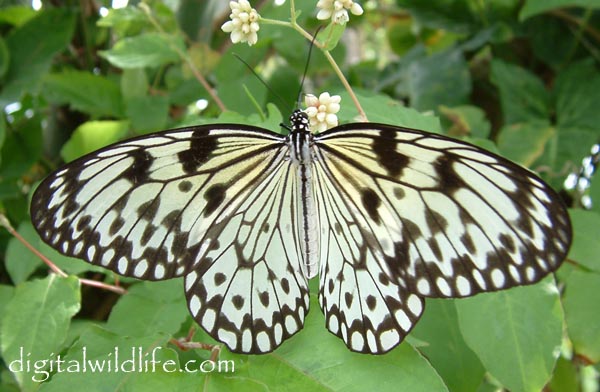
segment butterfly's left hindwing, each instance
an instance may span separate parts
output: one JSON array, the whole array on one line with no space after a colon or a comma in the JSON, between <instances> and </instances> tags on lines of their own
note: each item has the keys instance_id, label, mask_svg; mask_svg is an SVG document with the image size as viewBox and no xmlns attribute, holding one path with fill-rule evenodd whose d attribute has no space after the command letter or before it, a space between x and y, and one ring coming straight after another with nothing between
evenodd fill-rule
<instances>
[{"instance_id":1,"label":"butterfly's left hindwing","mask_svg":"<svg viewBox=\"0 0 600 392\"><path fill-rule=\"evenodd\" d=\"M340 126L315 137L315 160L321 178L327 179L329 189L337 190L338 198L349 207L349 221L356 222L357 243L366 242L369 248L395 275L396 281L410 292L427 297L462 297L536 282L557 268L566 256L571 240L571 227L567 212L556 193L531 172L503 158L466 143L424 132L378 124L365 123ZM362 264L364 254L352 261Z\"/></svg>"}]
</instances>

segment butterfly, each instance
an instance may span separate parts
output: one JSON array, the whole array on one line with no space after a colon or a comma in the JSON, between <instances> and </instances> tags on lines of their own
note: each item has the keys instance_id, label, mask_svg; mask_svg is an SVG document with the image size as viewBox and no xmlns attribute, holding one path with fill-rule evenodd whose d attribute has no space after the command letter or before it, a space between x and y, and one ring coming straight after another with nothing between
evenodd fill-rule
<instances>
[{"instance_id":1,"label":"butterfly","mask_svg":"<svg viewBox=\"0 0 600 392\"><path fill-rule=\"evenodd\" d=\"M119 142L77 159L49 175L36 189L31 204L32 222L43 240L65 255L80 258L125 276L154 281L183 277L188 308L195 321L210 335L236 353L269 353L301 329L309 307L308 279L319 275L318 297L328 330L342 339L351 351L375 354L385 353L401 343L424 312L424 298L458 298L535 283L559 267L571 244L571 225L566 209L555 192L532 172L471 144L424 131L377 123L354 123L338 126L317 135L311 133L307 114L297 109L292 115L287 136L251 125L215 124L164 131Z\"/></svg>"}]
</instances>

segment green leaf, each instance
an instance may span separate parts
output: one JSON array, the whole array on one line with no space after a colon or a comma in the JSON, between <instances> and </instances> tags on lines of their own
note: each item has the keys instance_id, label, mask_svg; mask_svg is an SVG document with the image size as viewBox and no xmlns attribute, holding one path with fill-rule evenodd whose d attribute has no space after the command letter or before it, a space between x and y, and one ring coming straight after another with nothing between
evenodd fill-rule
<instances>
[{"instance_id":1,"label":"green leaf","mask_svg":"<svg viewBox=\"0 0 600 392\"><path fill-rule=\"evenodd\" d=\"M509 125L522 122L537 121L548 121L550 112L550 97L542 82L538 77L521 67L498 60L493 60L491 68L491 80L499 89L505 125Z\"/></svg>"},{"instance_id":2,"label":"green leaf","mask_svg":"<svg viewBox=\"0 0 600 392\"><path fill-rule=\"evenodd\" d=\"M593 204L591 210L595 212L600 214L600 181L591 181L591 184L589 190L589 196L591 199Z\"/></svg>"},{"instance_id":3,"label":"green leaf","mask_svg":"<svg viewBox=\"0 0 600 392\"><path fill-rule=\"evenodd\" d=\"M100 52L100 55L105 58L113 65L124 69L131 68L156 67L171 63L176 63L180 61L178 52L185 53L185 46L183 41L180 37L157 33L146 33L133 37L125 38L119 41L109 50Z\"/></svg>"},{"instance_id":4,"label":"green leaf","mask_svg":"<svg viewBox=\"0 0 600 392\"><path fill-rule=\"evenodd\" d=\"M143 68L133 68L129 69L125 69L121 75L120 84L121 92L122 96L126 99L134 97L146 96L148 92L149 86L148 78L146 72Z\"/></svg>"},{"instance_id":5,"label":"green leaf","mask_svg":"<svg viewBox=\"0 0 600 392\"><path fill-rule=\"evenodd\" d=\"M13 286L4 285L0 285L0 331L2 331L2 324L4 317L6 307L14 295L15 289ZM2 336L0 332L0 347L3 347L1 342Z\"/></svg>"},{"instance_id":6,"label":"green leaf","mask_svg":"<svg viewBox=\"0 0 600 392\"><path fill-rule=\"evenodd\" d=\"M65 162L71 161L87 153L91 152L115 142L121 139L126 135L128 128L128 121L89 121L79 126L74 132L70 139L66 142L61 150L61 155Z\"/></svg>"},{"instance_id":7,"label":"green leaf","mask_svg":"<svg viewBox=\"0 0 600 392\"><path fill-rule=\"evenodd\" d=\"M43 147L41 126L39 118L34 118L29 121L25 121L19 124L19 128L8 128L5 137L0 154L2 158L2 165L0 168L0 178L2 178L2 182L12 179L20 182L21 178L41 156Z\"/></svg>"},{"instance_id":8,"label":"green leaf","mask_svg":"<svg viewBox=\"0 0 600 392\"><path fill-rule=\"evenodd\" d=\"M491 128L491 124L487 119L484 111L476 106L465 105L463 106L450 107L442 106L440 108L440 112L443 117L449 135L454 136L470 136L478 138L488 138Z\"/></svg>"},{"instance_id":9,"label":"green leaf","mask_svg":"<svg viewBox=\"0 0 600 392\"><path fill-rule=\"evenodd\" d=\"M142 10L136 6L131 5L123 8L111 8L107 14L107 15L98 20L97 25L101 27L105 27L114 29L115 33L120 36L133 35L138 33L146 26L150 24L148 18Z\"/></svg>"},{"instance_id":10,"label":"green leaf","mask_svg":"<svg viewBox=\"0 0 600 392\"><path fill-rule=\"evenodd\" d=\"M49 275L46 279L30 281L17 286L14 296L6 306L2 326L2 355L20 386L25 390L32 390L37 388L36 382L31 379L32 375L26 371L26 360L35 361L45 360L59 352L66 337L71 318L79 311L80 303L79 281L75 277L61 278L55 275ZM24 366L20 371L19 366Z\"/></svg>"},{"instance_id":11,"label":"green leaf","mask_svg":"<svg viewBox=\"0 0 600 392\"><path fill-rule=\"evenodd\" d=\"M157 95L153 96L137 96L126 98L127 116L130 120L132 129L139 133L143 132L158 131L164 129L167 124L169 107L169 98L166 96Z\"/></svg>"},{"instance_id":12,"label":"green leaf","mask_svg":"<svg viewBox=\"0 0 600 392\"><path fill-rule=\"evenodd\" d=\"M561 344L563 317L557 288L551 278L547 278L537 285L517 287L502 292L482 294L455 302L458 312L460 328L469 347L477 354L487 371L505 387L512 391L540 391L549 380L556 360L557 351Z\"/></svg>"},{"instance_id":13,"label":"green leaf","mask_svg":"<svg viewBox=\"0 0 600 392\"><path fill-rule=\"evenodd\" d=\"M391 20L389 25L386 30L388 43L395 54L402 56L414 46L417 44L417 38L413 30L413 24L411 19L398 18L397 20Z\"/></svg>"},{"instance_id":14,"label":"green leaf","mask_svg":"<svg viewBox=\"0 0 600 392\"><path fill-rule=\"evenodd\" d=\"M11 25L16 26L20 26L25 23L32 18L36 16L37 12L29 6L8 6L0 9L0 22L4 22Z\"/></svg>"},{"instance_id":15,"label":"green leaf","mask_svg":"<svg viewBox=\"0 0 600 392\"><path fill-rule=\"evenodd\" d=\"M132 338L120 336L97 326L91 326L82 333L79 339L62 357L65 362L62 372L57 372L50 380L43 384L43 392L73 390L112 391L121 390L126 391L149 390L163 386L165 390L176 390L189 391L196 390L205 376L201 373L187 373L179 371L179 364L177 356L174 350L165 346L170 336L162 334L155 334L139 338ZM142 385L138 389L133 385ZM168 371L164 371L164 365ZM155 360L154 364L149 362Z\"/></svg>"},{"instance_id":16,"label":"green leaf","mask_svg":"<svg viewBox=\"0 0 600 392\"><path fill-rule=\"evenodd\" d=\"M20 241L15 238L10 239L6 252L5 267L12 281L16 284L22 283L39 267L43 265L42 260L23 245ZM30 222L26 221L20 224L17 231L20 235L34 247L40 243L39 237L37 233Z\"/></svg>"},{"instance_id":17,"label":"green leaf","mask_svg":"<svg viewBox=\"0 0 600 392\"><path fill-rule=\"evenodd\" d=\"M51 102L59 104L69 104L73 109L88 113L96 117L106 116L113 117L121 117L123 113L122 101L118 85L112 81L104 77L87 72L70 70L60 73L47 75L44 80L44 96Z\"/></svg>"},{"instance_id":18,"label":"green leaf","mask_svg":"<svg viewBox=\"0 0 600 392\"><path fill-rule=\"evenodd\" d=\"M334 49L337 45L343 34L345 30L345 25L330 23L326 28L319 32L318 37L319 42L323 45L323 49L329 51Z\"/></svg>"},{"instance_id":19,"label":"green leaf","mask_svg":"<svg viewBox=\"0 0 600 392\"><path fill-rule=\"evenodd\" d=\"M10 55L6 42L3 37L0 36L0 79L3 78L7 71L9 67L10 61Z\"/></svg>"},{"instance_id":20,"label":"green leaf","mask_svg":"<svg viewBox=\"0 0 600 392\"><path fill-rule=\"evenodd\" d=\"M66 8L50 8L39 12L26 23L12 32L5 40L11 54L10 66L5 77L4 87L0 95L0 108L19 100L25 92L37 92L45 75L50 67L52 60L57 53L66 48L70 41L74 30L75 15Z\"/></svg>"},{"instance_id":21,"label":"green leaf","mask_svg":"<svg viewBox=\"0 0 600 392\"><path fill-rule=\"evenodd\" d=\"M408 69L409 97L411 106L420 111L436 109L441 105L450 106L458 106L466 103L471 92L471 81L468 66L460 50L447 50L415 61L409 64Z\"/></svg>"},{"instance_id":22,"label":"green leaf","mask_svg":"<svg viewBox=\"0 0 600 392\"><path fill-rule=\"evenodd\" d=\"M560 357L557 362L556 366L553 373L553 378L546 388L546 389L550 391L573 392L580 392L579 383L579 370L575 363L564 358L565 357Z\"/></svg>"},{"instance_id":23,"label":"green leaf","mask_svg":"<svg viewBox=\"0 0 600 392\"><path fill-rule=\"evenodd\" d=\"M600 238L600 214L596 212L575 209L569 211L573 228L573 241L568 258L588 268L600 273L600 241L597 240Z\"/></svg>"},{"instance_id":24,"label":"green leaf","mask_svg":"<svg viewBox=\"0 0 600 392\"><path fill-rule=\"evenodd\" d=\"M126 294L122 296L112 310L107 323L106 328L118 334L129 336L147 336L157 332L162 332L173 335L178 332L189 313L186 306L182 279L172 279L167 281L157 282L144 282L131 286Z\"/></svg>"},{"instance_id":25,"label":"green leaf","mask_svg":"<svg viewBox=\"0 0 600 392\"><path fill-rule=\"evenodd\" d=\"M600 275L596 272L587 272L575 270L567 277L565 284L566 288L563 302L567 323L568 334L576 354L585 358L590 363L597 363L600 359L600 312L598 312L598 305L600 302ZM595 257L598 258L598 252ZM595 221L597 226L598 220Z\"/></svg>"},{"instance_id":26,"label":"green leaf","mask_svg":"<svg viewBox=\"0 0 600 392\"><path fill-rule=\"evenodd\" d=\"M559 73L556 80L554 93L556 97L556 114L558 126L562 128L577 128L595 130L597 135L598 125L600 122L600 111L597 104L600 100L600 75L594 63L590 61L582 61L572 65L565 70ZM592 148L589 144L586 148Z\"/></svg>"},{"instance_id":27,"label":"green leaf","mask_svg":"<svg viewBox=\"0 0 600 392\"><path fill-rule=\"evenodd\" d=\"M543 154L546 144L555 134L555 129L547 123L539 122L530 122L526 123L521 123L505 126L500 132L497 144L501 155L524 166L529 167Z\"/></svg>"},{"instance_id":28,"label":"green leaf","mask_svg":"<svg viewBox=\"0 0 600 392\"><path fill-rule=\"evenodd\" d=\"M542 1L538 0L526 0L524 5L519 14L519 20L522 21L532 16L540 14L557 8L576 7L578 6L588 8L600 8L600 0L546 0Z\"/></svg>"},{"instance_id":29,"label":"green leaf","mask_svg":"<svg viewBox=\"0 0 600 392\"><path fill-rule=\"evenodd\" d=\"M358 99L370 122L384 123L399 126L424 130L430 132L437 133L441 133L441 125L438 117L431 115L425 115L412 108L407 108L400 102L382 94L378 95L373 94L366 91L355 91ZM338 116L342 122L356 122L357 110L350 97L345 91L339 94L342 98L341 103L341 108Z\"/></svg>"},{"instance_id":30,"label":"green leaf","mask_svg":"<svg viewBox=\"0 0 600 392\"><path fill-rule=\"evenodd\" d=\"M481 383L485 374L485 370L476 355L467 345L459 329L457 311L453 300L441 299L427 299L426 310L410 336L417 338L425 343L419 350L426 356L431 364L444 380L451 391L474 391Z\"/></svg>"}]
</instances>

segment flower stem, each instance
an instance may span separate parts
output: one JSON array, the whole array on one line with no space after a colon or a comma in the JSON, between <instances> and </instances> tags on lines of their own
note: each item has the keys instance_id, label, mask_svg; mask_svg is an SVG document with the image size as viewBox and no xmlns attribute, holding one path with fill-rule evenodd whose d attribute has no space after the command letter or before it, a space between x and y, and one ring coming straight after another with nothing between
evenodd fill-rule
<instances>
[{"instance_id":1,"label":"flower stem","mask_svg":"<svg viewBox=\"0 0 600 392\"><path fill-rule=\"evenodd\" d=\"M282 26L289 27L298 32L309 41L312 42L321 50L337 76L348 93L356 108L362 121L368 121L368 118L352 88L340 68L331 54L329 50L325 49L321 43L315 40L315 37L302 28L296 21L297 16L295 6L295 0L290 0L290 22L287 22L265 18L261 18L261 22Z\"/></svg>"}]
</instances>

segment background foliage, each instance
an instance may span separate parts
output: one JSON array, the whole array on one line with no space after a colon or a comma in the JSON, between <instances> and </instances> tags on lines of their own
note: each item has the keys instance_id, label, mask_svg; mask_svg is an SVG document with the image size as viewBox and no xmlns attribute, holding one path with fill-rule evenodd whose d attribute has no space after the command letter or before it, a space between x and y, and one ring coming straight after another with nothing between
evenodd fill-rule
<instances>
[{"instance_id":1,"label":"background foliage","mask_svg":"<svg viewBox=\"0 0 600 392\"><path fill-rule=\"evenodd\" d=\"M253 123L276 130L294 105L308 50L307 40L286 26L262 25L256 46L232 45L220 28L230 12L225 1L152 0L114 10L106 0L48 0L38 12L16 0L0 9L0 185L0 209L24 239L72 276L60 278L6 230L0 231L0 390L148 390L162 387L171 390L344 390L487 391L504 388L514 391L564 391L597 390L600 353L600 180L593 181L589 193L595 203L590 211L582 209L575 194L563 192L571 204L575 238L569 258L557 274L536 285L460 300L428 300L425 314L407 341L385 356L367 356L350 353L340 340L327 332L316 299L316 282L311 282L313 298L305 328L271 355L242 357L223 350L220 358L235 360L236 373L135 372L131 373L51 373L50 379L41 384L33 380L34 371L12 373L7 366L20 356L20 347L34 359L54 358L59 353L66 359L80 358L84 346L90 358L104 358L117 347L128 353L132 347L161 347L160 358L180 365L191 359L202 361L211 355L206 350L180 351L168 340L184 336L193 323L186 309L181 280L151 283L122 279L129 292L122 296L82 284L76 276L112 283L118 278L103 270L60 255L40 242L28 218L29 195L36 182L63 163L107 144L131 136L179 126L213 122ZM557 190L600 138L600 73L600 0L430 0L361 1L366 14L352 19L332 54L347 76L370 120L441 132L484 146L540 173ZM324 56L315 49L304 90L317 94L325 90L343 95L341 119L350 122L358 113ZM262 17L288 21L290 5L253 1ZM310 32L317 28L315 1L301 1L299 23ZM198 80L198 74L207 79L229 111L222 112ZM273 90L268 90L232 55L233 51L255 68ZM194 340L212 341L200 330Z\"/></svg>"}]
</instances>

